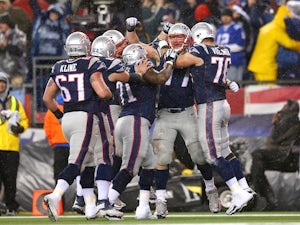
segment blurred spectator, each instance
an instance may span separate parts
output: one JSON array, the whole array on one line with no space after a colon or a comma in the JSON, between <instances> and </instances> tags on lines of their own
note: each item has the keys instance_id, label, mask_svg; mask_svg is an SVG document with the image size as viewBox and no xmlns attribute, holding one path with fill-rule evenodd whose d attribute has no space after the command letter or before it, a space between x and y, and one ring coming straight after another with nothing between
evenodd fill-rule
<instances>
[{"instance_id":1,"label":"blurred spectator","mask_svg":"<svg viewBox=\"0 0 300 225\"><path fill-rule=\"evenodd\" d=\"M101 1L87 0L71 0L71 9L73 13L72 20L70 21L74 24L74 29L82 31L88 35L91 40L94 40L97 36L102 34L105 31L109 29L116 29L122 32L125 31L125 19L127 14L141 19L141 11L140 7L141 3L137 0L120 0L108 1L101 3Z\"/></svg>"},{"instance_id":2,"label":"blurred spectator","mask_svg":"<svg viewBox=\"0 0 300 225\"><path fill-rule=\"evenodd\" d=\"M44 123L44 131L50 145L54 152L54 163L53 167L54 171L54 180L57 181L59 173L66 167L68 163L69 151L69 144L64 135L62 129L60 122L51 111L48 110L46 113ZM59 94L56 99L56 100L58 104L58 108L63 112L63 100L61 94Z\"/></svg>"},{"instance_id":3,"label":"blurred spectator","mask_svg":"<svg viewBox=\"0 0 300 225\"><path fill-rule=\"evenodd\" d=\"M221 23L220 18L223 7L219 2L218 0L205 0L205 2L197 6L197 7L195 10L195 18L196 22L206 22L213 25L217 28L221 25ZM204 18L198 18L196 17L196 13L200 13L198 12L202 11L202 17ZM206 11L210 13L205 16L204 17L203 12L205 12Z\"/></svg>"},{"instance_id":4,"label":"blurred spectator","mask_svg":"<svg viewBox=\"0 0 300 225\"><path fill-rule=\"evenodd\" d=\"M260 28L271 20L270 17L271 15L273 19L273 17L269 12L271 9L270 1L268 0L247 0L246 5L243 6L244 11L246 12L250 19L251 30L253 37L253 45L251 50L250 51L248 58L251 58L254 46L256 45L256 42L259 31Z\"/></svg>"},{"instance_id":5,"label":"blurred spectator","mask_svg":"<svg viewBox=\"0 0 300 225\"><path fill-rule=\"evenodd\" d=\"M27 36L27 40L31 40L32 24L32 22L29 16L25 10L21 8L12 6L10 0L0 0L0 17L8 14L13 22L17 25L19 29L23 31L26 35Z\"/></svg>"},{"instance_id":6,"label":"blurred spectator","mask_svg":"<svg viewBox=\"0 0 300 225\"><path fill-rule=\"evenodd\" d=\"M18 7L21 8L25 10L29 16L32 22L34 18L34 16L32 10L31 6L30 8L29 0L15 0L12 2L12 6L14 7ZM38 4L41 6L42 10L46 10L48 8L49 4L50 3L46 0L37 0Z\"/></svg>"},{"instance_id":7,"label":"blurred spectator","mask_svg":"<svg viewBox=\"0 0 300 225\"><path fill-rule=\"evenodd\" d=\"M148 34L150 38L150 41L154 40L157 35L158 35L159 31L158 29L161 24L163 17L165 14L167 9L165 7L164 9L165 0L154 0L156 1L149 0L145 0L143 1L142 2L142 9L143 25L145 30Z\"/></svg>"},{"instance_id":8,"label":"blurred spectator","mask_svg":"<svg viewBox=\"0 0 300 225\"><path fill-rule=\"evenodd\" d=\"M0 17L8 14L10 17L13 23L17 25L18 28L26 34L26 41L27 39L26 48L26 62L27 66L26 67L28 68L30 64L30 53L31 49L32 29L32 21L31 19L25 10L19 7L12 6L10 0L0 0Z\"/></svg>"},{"instance_id":9,"label":"blurred spectator","mask_svg":"<svg viewBox=\"0 0 300 225\"><path fill-rule=\"evenodd\" d=\"M194 15L196 7L203 1L201 0L182 0L179 5L180 11L180 17L181 21L189 27L191 28L196 22L195 19L195 15ZM198 14L197 12L197 18L198 18L204 15L207 15L207 11L204 10L203 13L201 10Z\"/></svg>"},{"instance_id":10,"label":"blurred spectator","mask_svg":"<svg viewBox=\"0 0 300 225\"><path fill-rule=\"evenodd\" d=\"M37 0L29 0L31 6L34 14L34 20L32 36L32 57L37 56L65 56L64 45L66 38L70 34L72 30L72 26L66 21L66 17L68 10L66 4L59 3L51 4L45 12L41 10L40 6L37 2Z\"/></svg>"},{"instance_id":11,"label":"blurred spectator","mask_svg":"<svg viewBox=\"0 0 300 225\"><path fill-rule=\"evenodd\" d=\"M290 17L291 12L289 10L286 5L281 5L278 9L272 22L265 25L260 29L256 44L248 66L248 70L253 72L256 80L259 81L276 81L278 72L278 65L276 61L276 56L280 45L288 49L291 49L296 51L300 51L300 42L293 39L287 34L286 27L284 20L286 17Z\"/></svg>"},{"instance_id":12,"label":"blurred spectator","mask_svg":"<svg viewBox=\"0 0 300 225\"><path fill-rule=\"evenodd\" d=\"M243 10L243 8L237 5L234 5L231 7L233 11L233 18L235 22L241 24L242 27L244 28L246 40L246 47L245 49L246 53L247 65L249 60L252 52L254 40L254 38L251 24L250 23L250 18L247 13Z\"/></svg>"},{"instance_id":13,"label":"blurred spectator","mask_svg":"<svg viewBox=\"0 0 300 225\"><path fill-rule=\"evenodd\" d=\"M295 100L289 99L280 111L274 114L272 121L272 126L270 134L267 140L267 144L265 148L258 149L252 152L253 159L251 169L251 180L255 190L262 196L266 198L267 202L266 210L272 210L278 206L278 201L271 186L266 178L265 171L270 170L285 172L294 172L299 171L299 159L300 123L298 113L299 115L299 103Z\"/></svg>"},{"instance_id":14,"label":"blurred spectator","mask_svg":"<svg viewBox=\"0 0 300 225\"><path fill-rule=\"evenodd\" d=\"M25 77L28 71L26 60L26 43L27 45L26 34L22 31L18 29L18 28L11 19L8 14L0 16L0 71L3 71L10 75L10 78L13 88L21 88Z\"/></svg>"},{"instance_id":15,"label":"blurred spectator","mask_svg":"<svg viewBox=\"0 0 300 225\"><path fill-rule=\"evenodd\" d=\"M19 205L17 201L15 200L17 188L16 184L19 162L20 134L24 132L28 127L28 119L25 113L22 103L17 99L9 93L10 87L9 79L7 73L0 72L0 174L1 180L4 185L4 200L7 208L6 215L12 216L16 214L18 210Z\"/></svg>"},{"instance_id":16,"label":"blurred spectator","mask_svg":"<svg viewBox=\"0 0 300 225\"><path fill-rule=\"evenodd\" d=\"M290 50L280 45L277 53L276 58L278 65L278 79L287 80L300 80L300 52L296 51ZM300 1L292 0L287 3L287 6L290 10L292 14L292 18L286 17L284 20L286 26L286 30L289 36L293 39L300 41ZM289 83L290 84L293 82Z\"/></svg>"},{"instance_id":17,"label":"blurred spectator","mask_svg":"<svg viewBox=\"0 0 300 225\"><path fill-rule=\"evenodd\" d=\"M243 76L246 66L246 54L245 50L246 44L246 39L244 29L240 24L236 23L233 19L233 11L229 8L224 8L221 14L221 20L223 25L217 28L216 39L216 43L219 45L224 45L230 48L231 54L231 64L227 74L229 80L239 81L243 80Z\"/></svg>"}]
</instances>

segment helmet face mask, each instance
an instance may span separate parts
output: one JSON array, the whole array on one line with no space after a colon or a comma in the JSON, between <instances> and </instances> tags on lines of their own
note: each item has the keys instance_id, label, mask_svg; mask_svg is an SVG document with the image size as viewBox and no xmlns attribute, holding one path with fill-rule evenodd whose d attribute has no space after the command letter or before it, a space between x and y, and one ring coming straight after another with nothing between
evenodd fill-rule
<instances>
[{"instance_id":1,"label":"helmet face mask","mask_svg":"<svg viewBox=\"0 0 300 225\"><path fill-rule=\"evenodd\" d=\"M90 51L91 43L87 35L82 32L73 32L67 37L65 45L65 50L68 56L85 56L89 55Z\"/></svg>"},{"instance_id":2,"label":"helmet face mask","mask_svg":"<svg viewBox=\"0 0 300 225\"><path fill-rule=\"evenodd\" d=\"M128 45L124 50L122 54L123 60L124 61L126 65L132 65L137 63L141 60L143 60L147 59L147 55L146 51L142 45L138 44L130 44L132 45Z\"/></svg>"},{"instance_id":3,"label":"helmet face mask","mask_svg":"<svg viewBox=\"0 0 300 225\"><path fill-rule=\"evenodd\" d=\"M114 43L110 38L103 36L99 36L92 42L91 53L92 56L103 57L110 58L114 56L116 49L116 47Z\"/></svg>"},{"instance_id":4,"label":"helmet face mask","mask_svg":"<svg viewBox=\"0 0 300 225\"><path fill-rule=\"evenodd\" d=\"M193 26L191 30L192 34L193 41L198 44L201 44L204 38L209 38L215 39L215 31L214 27L210 24L205 22L199 22Z\"/></svg>"},{"instance_id":5,"label":"helmet face mask","mask_svg":"<svg viewBox=\"0 0 300 225\"><path fill-rule=\"evenodd\" d=\"M168 33L168 42L171 48L178 52L180 52L184 50L189 47L192 43L191 34L189 27L182 23L177 23L171 27Z\"/></svg>"}]
</instances>

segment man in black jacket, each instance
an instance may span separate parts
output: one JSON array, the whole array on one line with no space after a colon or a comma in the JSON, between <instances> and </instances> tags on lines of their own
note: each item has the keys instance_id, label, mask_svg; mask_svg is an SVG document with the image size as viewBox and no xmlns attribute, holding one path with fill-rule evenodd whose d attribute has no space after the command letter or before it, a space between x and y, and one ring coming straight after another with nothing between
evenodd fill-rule
<instances>
[{"instance_id":1,"label":"man in black jacket","mask_svg":"<svg viewBox=\"0 0 300 225\"><path fill-rule=\"evenodd\" d=\"M282 109L275 114L274 115L272 121L272 126L269 137L268 136L266 147L256 150L252 153L253 161L251 171L252 182L256 191L262 196L266 198L267 204L265 210L271 210L277 207L278 201L264 173L267 170L272 170L284 172L294 172L299 170L299 153L297 150L299 147L300 128L299 113L299 103L295 100L289 99Z\"/></svg>"}]
</instances>

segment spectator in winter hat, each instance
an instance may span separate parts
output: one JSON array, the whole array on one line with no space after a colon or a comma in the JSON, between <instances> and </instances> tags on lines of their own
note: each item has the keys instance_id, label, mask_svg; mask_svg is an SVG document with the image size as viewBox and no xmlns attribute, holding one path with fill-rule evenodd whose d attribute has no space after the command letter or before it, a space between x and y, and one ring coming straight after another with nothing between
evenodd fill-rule
<instances>
[{"instance_id":1,"label":"spectator in winter hat","mask_svg":"<svg viewBox=\"0 0 300 225\"><path fill-rule=\"evenodd\" d=\"M23 31L19 30L12 20L8 14L0 17L0 71L5 72L10 75L10 77L13 88L21 88L25 77L28 70L26 62L26 48L27 42L26 35Z\"/></svg>"}]
</instances>

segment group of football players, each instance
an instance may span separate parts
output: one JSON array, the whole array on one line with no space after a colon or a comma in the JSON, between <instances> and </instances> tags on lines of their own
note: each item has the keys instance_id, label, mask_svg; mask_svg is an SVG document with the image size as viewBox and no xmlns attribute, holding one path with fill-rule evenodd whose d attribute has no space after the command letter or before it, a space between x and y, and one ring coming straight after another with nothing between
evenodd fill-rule
<instances>
[{"instance_id":1,"label":"group of football players","mask_svg":"<svg viewBox=\"0 0 300 225\"><path fill-rule=\"evenodd\" d=\"M70 144L70 154L67 167L61 172L54 191L44 198L50 220L58 221L57 205L63 194L79 175L84 202L84 212L87 219L102 217L109 219L123 219L123 214L117 206L119 197L134 176L139 175L139 204L135 213L137 219L145 219L166 218L168 213L167 207L166 188L169 175L169 165L173 159L174 144L177 134L181 135L193 161L203 176L210 211L214 213L220 212L221 208L217 189L214 183L213 170L217 171L232 192L232 203L226 213L230 215L242 210L254 197L255 193L249 186L243 174L240 162L229 149L228 121L230 117L230 107L226 99L226 88L236 92L240 89L237 83L226 78L226 74L231 62L230 48L222 46L218 46L214 44L215 32L213 25L202 22L196 24L191 29L182 23L164 24L163 30L151 44L141 43L135 30L139 22L135 17L126 18L126 37L117 30L108 30L91 43L87 35L81 32L73 32L66 40L65 49L69 58L56 63L53 67L43 98L46 105L62 123L63 132ZM156 208L153 215L149 205L152 185L154 186L156 197ZM55 97L61 91L64 101L64 113L56 107ZM97 187L97 200L94 192L95 182ZM154 127L153 135L150 135L150 127Z\"/></svg>"}]
</instances>

